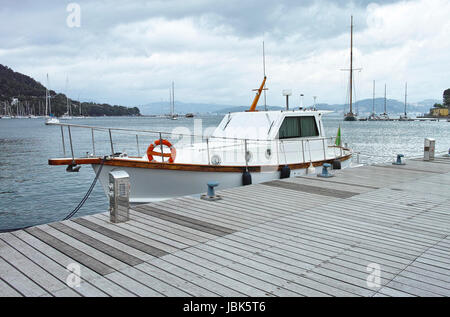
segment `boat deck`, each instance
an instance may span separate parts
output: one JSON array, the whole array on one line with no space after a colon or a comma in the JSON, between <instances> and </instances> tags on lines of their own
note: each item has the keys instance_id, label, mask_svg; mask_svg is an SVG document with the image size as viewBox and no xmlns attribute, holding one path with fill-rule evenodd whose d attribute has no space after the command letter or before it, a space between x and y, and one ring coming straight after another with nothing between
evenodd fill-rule
<instances>
[{"instance_id":1,"label":"boat deck","mask_svg":"<svg viewBox=\"0 0 450 317\"><path fill-rule=\"evenodd\" d=\"M408 160L405 166L381 165L342 170L334 178L300 177L219 191L224 200L211 202L187 197L132 207L130 221L120 224L110 224L108 212L34 227L0 235L0 296L450 296L450 158L437 158L432 162ZM81 268L81 285L73 288L66 285L69 274L66 266L77 262ZM369 285L371 269L380 268L380 285Z\"/></svg>"}]
</instances>

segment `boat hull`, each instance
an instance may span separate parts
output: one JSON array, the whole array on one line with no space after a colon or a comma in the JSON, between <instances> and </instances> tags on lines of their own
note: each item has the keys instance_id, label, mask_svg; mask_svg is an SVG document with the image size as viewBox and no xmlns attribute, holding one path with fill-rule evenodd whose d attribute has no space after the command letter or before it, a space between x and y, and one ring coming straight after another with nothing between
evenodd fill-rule
<instances>
[{"instance_id":1,"label":"boat hull","mask_svg":"<svg viewBox=\"0 0 450 317\"><path fill-rule=\"evenodd\" d=\"M141 203L165 200L176 197L192 195L199 195L207 192L207 183L213 181L219 182L218 190L223 189L242 186L242 172L198 171L181 170L159 169L107 165L104 164L99 176L99 180L106 195L108 195L109 176L109 172L119 170L123 170L129 174L131 186L130 191L130 203ZM259 172L251 172L252 179L252 183L255 184L273 180L280 179L280 171L272 169L265 170L263 167ZM295 177L307 175L307 168L300 168L298 169L292 169L290 177ZM348 159L341 162L341 168L349 167L351 159ZM91 164L97 174L101 164ZM315 168L315 173L319 173L323 167L319 166Z\"/></svg>"}]
</instances>

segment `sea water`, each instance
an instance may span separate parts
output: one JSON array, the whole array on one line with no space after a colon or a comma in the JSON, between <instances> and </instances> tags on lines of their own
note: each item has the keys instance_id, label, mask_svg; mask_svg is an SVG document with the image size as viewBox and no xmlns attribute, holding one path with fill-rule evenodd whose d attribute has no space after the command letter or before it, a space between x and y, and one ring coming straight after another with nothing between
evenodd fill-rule
<instances>
[{"instance_id":1,"label":"sea water","mask_svg":"<svg viewBox=\"0 0 450 317\"><path fill-rule=\"evenodd\" d=\"M60 126L46 126L43 119L2 119L0 123L0 230L4 229L15 228L61 220L75 208L85 195L95 176L90 166L84 165L78 173L67 173L64 166L48 166L48 158L64 157ZM341 127L342 141L355 151L361 153L359 159L361 163L369 164L393 161L397 153L404 154L406 158L423 155L424 137L436 138L436 152L448 151L450 144L450 123L445 120L430 122L394 122L372 121L344 122L341 117L328 116L323 119L327 137L336 136L338 127ZM219 114L192 118L179 117L177 121L156 117L107 117L66 120L67 123L83 125L171 132L175 129L180 133L189 132L199 134L194 129L194 121L201 119L202 129L214 127L223 119ZM108 201L99 182L84 205L77 214L77 217L107 211ZM75 156L93 152L91 130L71 129ZM115 146L114 151L119 152L129 151L135 154L138 144L128 135L119 135L115 131L112 135ZM100 131L94 131L95 146L98 153L110 153L109 133ZM139 138L140 155L144 154L145 150L155 137L155 135ZM66 157L70 157L71 152L67 129L64 128Z\"/></svg>"}]
</instances>

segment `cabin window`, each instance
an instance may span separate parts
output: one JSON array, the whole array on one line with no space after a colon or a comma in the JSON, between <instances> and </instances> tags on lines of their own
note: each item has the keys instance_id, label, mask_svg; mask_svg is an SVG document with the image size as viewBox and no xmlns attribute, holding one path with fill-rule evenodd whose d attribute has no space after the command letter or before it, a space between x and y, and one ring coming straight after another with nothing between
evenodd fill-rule
<instances>
[{"instance_id":1,"label":"cabin window","mask_svg":"<svg viewBox=\"0 0 450 317\"><path fill-rule=\"evenodd\" d=\"M317 128L316 121L314 116L303 116L301 117L285 117L283 122L279 130L279 139L294 138L305 137L320 136Z\"/></svg>"}]
</instances>

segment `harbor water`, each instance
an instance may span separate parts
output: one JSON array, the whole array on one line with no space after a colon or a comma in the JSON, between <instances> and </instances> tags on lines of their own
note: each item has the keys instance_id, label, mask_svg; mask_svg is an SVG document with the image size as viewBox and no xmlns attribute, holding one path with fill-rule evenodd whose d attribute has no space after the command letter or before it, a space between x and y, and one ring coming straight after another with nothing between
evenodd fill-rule
<instances>
[{"instance_id":1,"label":"harbor water","mask_svg":"<svg viewBox=\"0 0 450 317\"><path fill-rule=\"evenodd\" d=\"M67 173L64 166L48 166L48 158L63 157L60 126L44 126L44 119L1 119L0 124L0 230L16 228L61 220L75 208L84 196L95 176L93 170L88 166L83 166L78 173ZM436 138L436 152L448 151L450 144L450 123L445 120L440 121L406 122L365 121L357 122L344 122L341 117L327 116L324 121L327 136L335 136L340 125L343 143L347 143L354 151L360 153L359 159L361 163L369 164L393 161L397 153L405 154L406 159L423 155L424 137ZM154 117L103 117L99 118L72 119L66 123L119 128L141 129L170 132L175 130L179 133L194 132L194 119L181 117L177 120ZM97 184L91 195L76 216L80 216L107 211L108 201L99 184ZM92 136L90 130L72 130L72 137L76 145L76 155L84 155L88 152L92 153ZM117 152L134 151L137 144L128 142L119 135L114 135ZM202 129L214 127L223 119L219 114L194 118L201 119ZM105 133L96 132L95 143L98 152L109 147L109 136ZM140 139L140 149L142 156L147 146L153 141L150 137ZM66 134L66 156L70 156L70 148Z\"/></svg>"}]
</instances>

